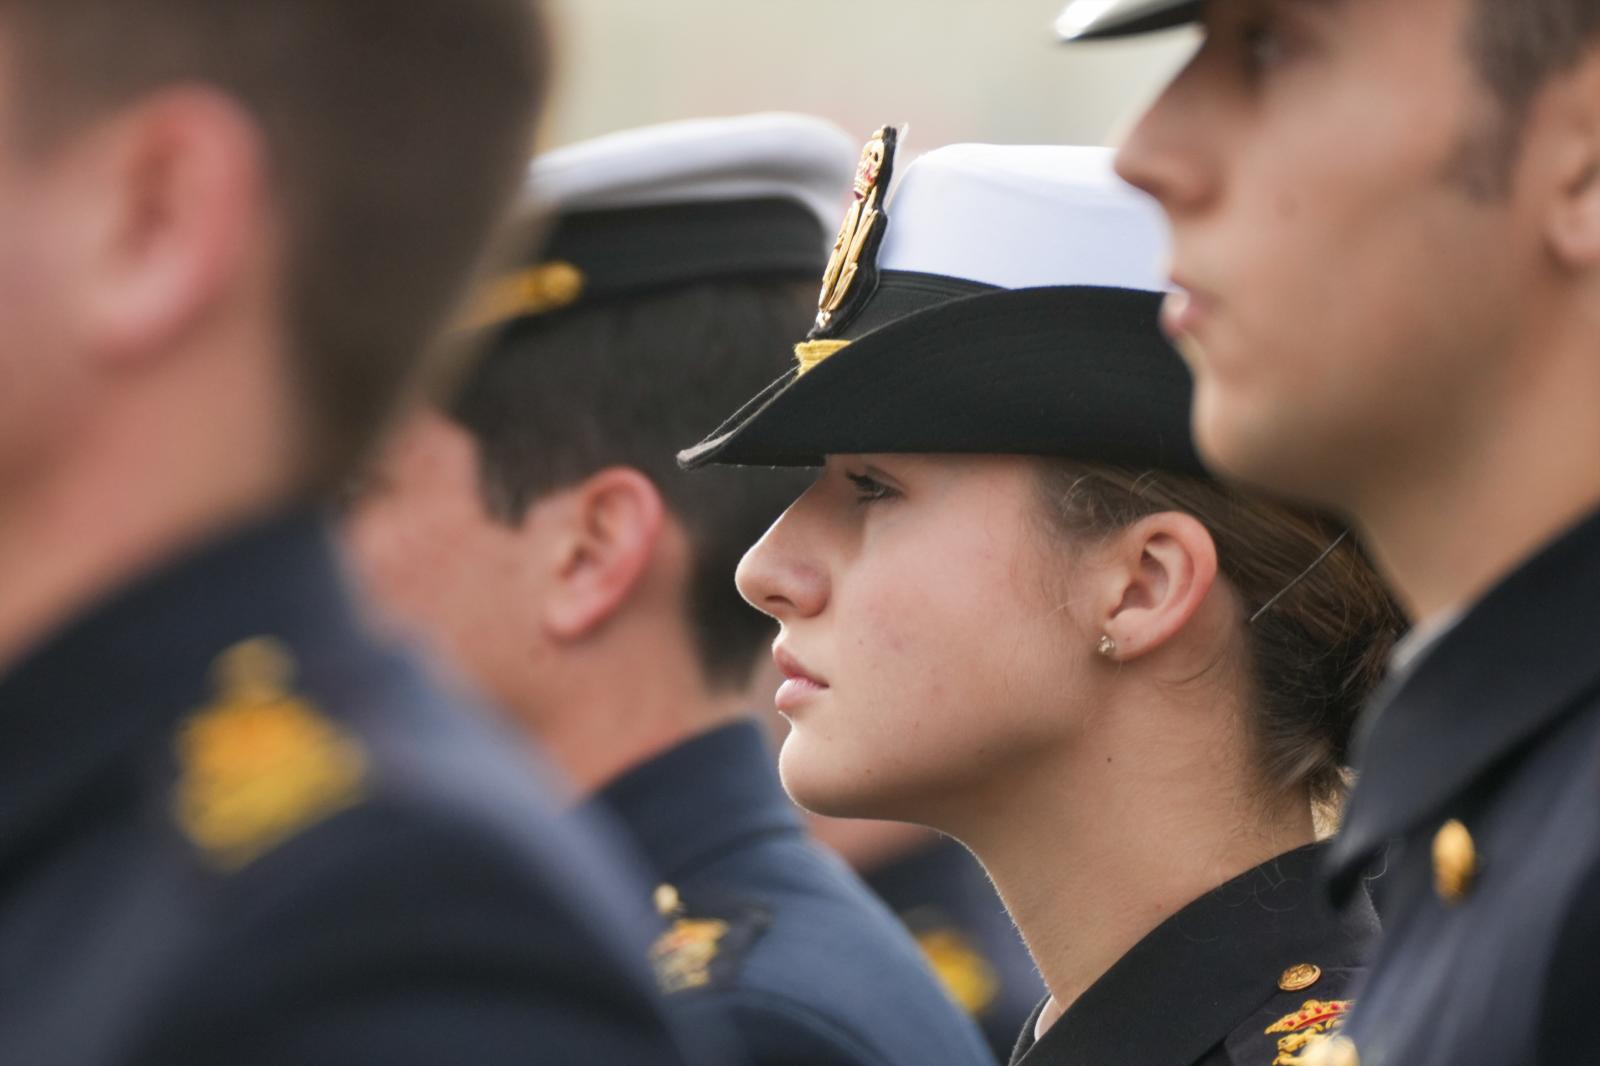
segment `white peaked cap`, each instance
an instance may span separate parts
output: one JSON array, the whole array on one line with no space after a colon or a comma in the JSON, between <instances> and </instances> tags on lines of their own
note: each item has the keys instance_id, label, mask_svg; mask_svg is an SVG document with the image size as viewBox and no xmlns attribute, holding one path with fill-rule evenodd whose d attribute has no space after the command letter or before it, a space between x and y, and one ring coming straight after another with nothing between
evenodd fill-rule
<instances>
[{"instance_id":1,"label":"white peaked cap","mask_svg":"<svg viewBox=\"0 0 1600 1066\"><path fill-rule=\"evenodd\" d=\"M558 311L581 301L592 302L684 284L732 278L817 276L822 271L838 217L845 208L857 155L850 137L828 121L798 114L772 113L676 122L619 132L543 154L531 164L522 206L525 212L547 223L514 270L486 286L462 326L479 331Z\"/></svg>"},{"instance_id":2,"label":"white peaked cap","mask_svg":"<svg viewBox=\"0 0 1600 1066\"><path fill-rule=\"evenodd\" d=\"M528 193L533 206L557 213L696 203L781 198L796 200L813 212L830 235L841 215L859 151L855 141L834 124L812 116L782 112L680 121L620 132L545 153L532 163Z\"/></svg>"},{"instance_id":3,"label":"white peaked cap","mask_svg":"<svg viewBox=\"0 0 1600 1066\"><path fill-rule=\"evenodd\" d=\"M681 465L819 465L827 455L877 453L1042 455L1206 476L1190 434L1192 379L1158 325L1168 237L1155 203L1117 179L1105 149L958 145L931 152L900 168L898 130L884 128L868 144L855 185L857 203L848 214L826 274L819 315L791 370L678 456Z\"/></svg>"},{"instance_id":4,"label":"white peaked cap","mask_svg":"<svg viewBox=\"0 0 1600 1066\"><path fill-rule=\"evenodd\" d=\"M1079 285L1164 291L1169 241L1167 224L1155 202L1118 178L1112 168L1113 152L1105 148L961 144L923 154L901 170L887 204L889 222L878 262L881 269L942 275L1010 289Z\"/></svg>"}]
</instances>

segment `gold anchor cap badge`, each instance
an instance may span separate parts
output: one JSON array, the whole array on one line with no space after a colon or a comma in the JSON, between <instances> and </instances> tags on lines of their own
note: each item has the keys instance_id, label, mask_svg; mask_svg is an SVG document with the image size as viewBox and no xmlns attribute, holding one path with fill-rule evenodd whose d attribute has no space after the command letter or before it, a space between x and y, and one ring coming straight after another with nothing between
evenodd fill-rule
<instances>
[{"instance_id":1,"label":"gold anchor cap badge","mask_svg":"<svg viewBox=\"0 0 1600 1066\"><path fill-rule=\"evenodd\" d=\"M815 331L826 331L849 295L860 271L862 257L870 240L884 215L880 208L884 184L891 168L897 132L891 127L884 127L875 132L864 148L853 182L853 200L836 239L823 279Z\"/></svg>"}]
</instances>

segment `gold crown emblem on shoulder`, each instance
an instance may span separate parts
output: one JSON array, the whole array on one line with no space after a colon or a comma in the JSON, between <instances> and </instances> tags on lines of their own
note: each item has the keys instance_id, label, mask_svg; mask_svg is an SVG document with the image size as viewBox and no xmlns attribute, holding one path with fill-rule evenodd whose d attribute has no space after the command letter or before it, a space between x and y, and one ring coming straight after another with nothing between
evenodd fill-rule
<instances>
[{"instance_id":1,"label":"gold crown emblem on shoulder","mask_svg":"<svg viewBox=\"0 0 1600 1066\"><path fill-rule=\"evenodd\" d=\"M1277 1043L1277 1055L1270 1066L1319 1066L1330 1061L1329 1056L1344 1045L1337 1044L1336 1034L1353 1004L1348 1000L1306 1000L1299 1011L1285 1016L1264 1031L1269 1035L1287 1033Z\"/></svg>"},{"instance_id":2,"label":"gold crown emblem on shoulder","mask_svg":"<svg viewBox=\"0 0 1600 1066\"><path fill-rule=\"evenodd\" d=\"M214 669L217 697L182 726L175 741L180 770L173 810L180 827L215 867L235 871L303 830L362 799L367 767L366 753L359 741L291 690L296 665L287 647L273 638L256 638L233 646L218 657Z\"/></svg>"}]
</instances>

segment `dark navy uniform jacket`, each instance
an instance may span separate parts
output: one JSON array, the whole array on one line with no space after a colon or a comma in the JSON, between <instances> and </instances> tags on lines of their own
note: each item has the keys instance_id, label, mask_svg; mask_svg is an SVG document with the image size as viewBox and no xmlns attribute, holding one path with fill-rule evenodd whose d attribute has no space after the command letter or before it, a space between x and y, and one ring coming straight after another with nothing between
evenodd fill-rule
<instances>
[{"instance_id":1,"label":"dark navy uniform jacket","mask_svg":"<svg viewBox=\"0 0 1600 1066\"><path fill-rule=\"evenodd\" d=\"M663 883L674 922L654 952L659 976L673 1003L703 1005L732 1019L753 1063L825 1066L992 1066L993 1060L973 1025L945 994L905 930L843 863L811 841L779 782L759 729L750 722L709 731L625 774L602 790L597 801L624 824Z\"/></svg>"},{"instance_id":2,"label":"dark navy uniform jacket","mask_svg":"<svg viewBox=\"0 0 1600 1066\"><path fill-rule=\"evenodd\" d=\"M451 707L407 659L374 646L353 616L328 536L317 519L300 515L229 538L137 582L53 636L0 678L0 1062L17 1066L124 1066L505 1063L639 1064L681 1062L664 1028L642 954L650 936L642 910L622 900L600 855L559 826L526 772L475 719Z\"/></svg>"},{"instance_id":3,"label":"dark navy uniform jacket","mask_svg":"<svg viewBox=\"0 0 1600 1066\"><path fill-rule=\"evenodd\" d=\"M1030 1019L1012 1056L1013 1066L1292 1066L1313 1062L1322 1045L1333 1040L1352 1003L1350 996L1378 934L1377 918L1365 893L1355 893L1341 911L1328 906L1317 871L1324 846L1309 846L1273 859L1195 900L1147 935L1086 991L1036 1043L1033 1038L1038 1012Z\"/></svg>"},{"instance_id":4,"label":"dark navy uniform jacket","mask_svg":"<svg viewBox=\"0 0 1600 1066\"><path fill-rule=\"evenodd\" d=\"M979 1025L998 1059L1009 1056L1019 1031L1045 992L1033 961L983 867L963 845L945 837L864 875L867 884L907 925L948 991Z\"/></svg>"},{"instance_id":5,"label":"dark navy uniform jacket","mask_svg":"<svg viewBox=\"0 0 1600 1066\"><path fill-rule=\"evenodd\" d=\"M1600 982L1600 516L1594 516L1553 544L1500 584L1378 696L1356 748L1360 780L1331 860L1335 892L1349 892L1375 863L1386 866L1383 891L1386 936L1361 1002L1346 1031L1355 1046L1333 1061L1380 1066L1600 1063L1594 1013Z\"/></svg>"}]
</instances>

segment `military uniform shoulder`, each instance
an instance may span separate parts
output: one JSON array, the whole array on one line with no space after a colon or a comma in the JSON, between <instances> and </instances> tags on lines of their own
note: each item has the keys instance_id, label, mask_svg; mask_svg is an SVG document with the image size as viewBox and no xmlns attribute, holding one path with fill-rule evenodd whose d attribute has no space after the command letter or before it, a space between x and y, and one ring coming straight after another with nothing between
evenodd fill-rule
<instances>
[{"instance_id":1,"label":"military uniform shoulder","mask_svg":"<svg viewBox=\"0 0 1600 1066\"><path fill-rule=\"evenodd\" d=\"M656 890L656 906L669 922L650 953L661 990L672 1000L713 1004L733 1021L753 1063L823 1061L848 1066L881 1066L932 1061L978 1065L992 1062L975 1028L939 986L913 942L885 910L842 906L852 900L795 893L732 895L726 886L678 889L665 883Z\"/></svg>"},{"instance_id":2,"label":"military uniform shoulder","mask_svg":"<svg viewBox=\"0 0 1600 1066\"><path fill-rule=\"evenodd\" d=\"M231 1019L297 1003L336 999L352 981L431 981L438 958L452 958L459 974L479 965L522 974L538 1000L504 1015L508 1032L555 1016L576 989L605 987L620 1005L616 1033L583 1040L658 1051L664 1046L648 1003L648 974L638 951L648 936L642 908L631 907L603 848L575 836L514 761L418 680L361 690L359 658L330 677L301 677L299 660L285 640L261 636L230 646L214 660L211 698L178 719L166 739L169 754L152 781L181 860L173 862L171 847L133 847L168 894L133 893L122 906L153 943L166 944L149 978L162 1040L187 1041L202 1024L225 1031ZM375 725L382 710L393 710L401 727Z\"/></svg>"},{"instance_id":3,"label":"military uniform shoulder","mask_svg":"<svg viewBox=\"0 0 1600 1066\"><path fill-rule=\"evenodd\" d=\"M620 944L647 940L646 912L629 901L632 885L619 883L604 841L578 840L540 788L537 771L496 743L490 726L466 709L454 707L407 659L370 650L366 655L298 657L288 640L263 635L230 645L212 662L210 698L177 719L155 763L153 793L187 866L201 871L195 889L226 900L234 883L240 896L273 896L274 888L328 879L396 879L414 899L469 892L457 873L472 870L484 891L502 884L507 904L522 909L545 899L596 912L611 907L613 928L622 915L637 923L611 930ZM435 859L454 855L455 872Z\"/></svg>"},{"instance_id":4,"label":"military uniform shoulder","mask_svg":"<svg viewBox=\"0 0 1600 1066\"><path fill-rule=\"evenodd\" d=\"M658 971L664 966L663 987L670 992L682 981L683 942L715 938L716 954L710 967L690 969L695 981L724 991L736 988L826 1006L836 1017L870 1015L870 1005L891 998L905 1007L925 992L945 1006L919 950L893 915L831 857L803 839L786 837L745 847L657 891L657 911L671 923L657 958Z\"/></svg>"},{"instance_id":5,"label":"military uniform shoulder","mask_svg":"<svg viewBox=\"0 0 1600 1066\"><path fill-rule=\"evenodd\" d=\"M235 644L216 657L212 673L213 698L180 720L170 741L174 769L169 806L173 822L201 864L223 873L239 871L312 827L367 800L373 778L369 748L355 732L296 689L296 662L287 644L274 638L260 637Z\"/></svg>"},{"instance_id":6,"label":"military uniform shoulder","mask_svg":"<svg viewBox=\"0 0 1600 1066\"><path fill-rule=\"evenodd\" d=\"M726 992L737 987L748 953L767 932L773 918L769 907L752 901L733 898L725 894L697 899L692 910L675 885L663 883L653 891L656 911L668 924L651 946L650 957L660 990L668 996L692 992Z\"/></svg>"},{"instance_id":7,"label":"military uniform shoulder","mask_svg":"<svg viewBox=\"0 0 1600 1066\"><path fill-rule=\"evenodd\" d=\"M157 755L155 772L169 818L199 864L219 874L240 874L332 822L372 823L400 817L459 834L475 824L483 836L533 840L528 823L550 818L534 770L506 756L482 722L453 705L407 659L368 649L361 655L301 657L288 639L260 635L226 647L212 661L207 698L178 718Z\"/></svg>"},{"instance_id":8,"label":"military uniform shoulder","mask_svg":"<svg viewBox=\"0 0 1600 1066\"><path fill-rule=\"evenodd\" d=\"M1309 960L1289 967L1276 977L1277 989L1270 999L1231 1034L1226 1041L1227 1061L1231 1066L1318 1066L1335 1061L1327 1057L1335 1050L1346 1016L1356 1003L1352 995L1365 971L1357 967L1324 967Z\"/></svg>"},{"instance_id":9,"label":"military uniform shoulder","mask_svg":"<svg viewBox=\"0 0 1600 1066\"><path fill-rule=\"evenodd\" d=\"M766 982L750 980L746 967L753 948L769 934L773 918L771 906L718 893L706 900L699 892L692 908L674 886L663 883L653 893L657 910L669 924L652 945L650 956L660 990L690 1018L706 1013L717 1025L731 1024L750 1063L822 1061L848 1066L866 1066L883 1062L860 1037L819 1005L827 998L820 982L811 984L803 974L797 974L797 986L810 988L810 995L793 994Z\"/></svg>"}]
</instances>

